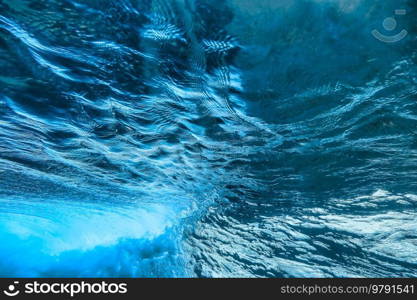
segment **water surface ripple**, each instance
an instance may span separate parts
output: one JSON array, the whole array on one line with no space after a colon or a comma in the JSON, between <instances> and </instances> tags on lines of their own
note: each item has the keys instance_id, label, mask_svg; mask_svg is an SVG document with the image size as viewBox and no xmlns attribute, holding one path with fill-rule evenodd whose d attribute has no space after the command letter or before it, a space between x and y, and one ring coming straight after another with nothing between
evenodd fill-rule
<instances>
[{"instance_id":1,"label":"water surface ripple","mask_svg":"<svg viewBox=\"0 0 417 300\"><path fill-rule=\"evenodd\" d=\"M383 3L369 0L118 0L0 0L0 276L151 277L371 277L416 276L417 258L417 45L416 2L409 0L387 0ZM382 43L371 35L373 29L384 30L381 23L398 9L406 9L407 15L397 16L398 26L408 30L407 38L393 44Z\"/></svg>"}]
</instances>

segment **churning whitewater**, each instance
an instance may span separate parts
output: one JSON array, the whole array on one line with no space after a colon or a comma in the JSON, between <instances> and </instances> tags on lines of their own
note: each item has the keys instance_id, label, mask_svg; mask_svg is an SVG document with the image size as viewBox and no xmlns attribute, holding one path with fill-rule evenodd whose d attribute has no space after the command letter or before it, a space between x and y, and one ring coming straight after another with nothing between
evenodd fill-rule
<instances>
[{"instance_id":1,"label":"churning whitewater","mask_svg":"<svg viewBox=\"0 0 417 300\"><path fill-rule=\"evenodd\" d=\"M376 277L417 276L417 2L410 0L21 0L0 0L0 277Z\"/></svg>"}]
</instances>

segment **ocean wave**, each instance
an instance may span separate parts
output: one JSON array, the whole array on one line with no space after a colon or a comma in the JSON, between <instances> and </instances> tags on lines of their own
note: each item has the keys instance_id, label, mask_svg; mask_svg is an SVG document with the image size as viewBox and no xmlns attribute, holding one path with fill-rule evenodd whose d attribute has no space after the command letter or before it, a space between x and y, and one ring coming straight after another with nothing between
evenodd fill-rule
<instances>
[{"instance_id":1,"label":"ocean wave","mask_svg":"<svg viewBox=\"0 0 417 300\"><path fill-rule=\"evenodd\" d=\"M417 146L416 139L416 6L413 1L329 0L265 0L251 1L165 0L81 1L1 0L0 6L0 80L0 270L0 276L175 277L236 277L415 276L415 210ZM407 37L396 44L385 44L371 35L397 9L406 9L406 15L398 16L398 25L407 30Z\"/></svg>"}]
</instances>

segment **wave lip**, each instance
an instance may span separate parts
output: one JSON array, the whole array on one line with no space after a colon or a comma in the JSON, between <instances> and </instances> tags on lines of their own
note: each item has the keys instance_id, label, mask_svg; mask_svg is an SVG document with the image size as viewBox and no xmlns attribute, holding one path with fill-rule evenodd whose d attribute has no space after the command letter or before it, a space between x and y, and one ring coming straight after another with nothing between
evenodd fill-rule
<instances>
[{"instance_id":1,"label":"wave lip","mask_svg":"<svg viewBox=\"0 0 417 300\"><path fill-rule=\"evenodd\" d=\"M0 234L2 259L0 263L0 275L6 277L45 276L72 277L134 277L143 276L150 277L183 276L180 264L178 233L174 225L175 215L173 211L159 204L143 206L133 205L122 207L115 205L110 206L77 202L47 201L20 201L17 205L3 199L2 203L7 210L3 209L0 214Z\"/></svg>"}]
</instances>

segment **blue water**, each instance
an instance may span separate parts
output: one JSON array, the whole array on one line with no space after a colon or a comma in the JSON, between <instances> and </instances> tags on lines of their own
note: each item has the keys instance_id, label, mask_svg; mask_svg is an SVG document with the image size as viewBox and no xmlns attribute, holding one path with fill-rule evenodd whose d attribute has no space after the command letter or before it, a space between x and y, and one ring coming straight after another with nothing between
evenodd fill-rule
<instances>
[{"instance_id":1,"label":"blue water","mask_svg":"<svg viewBox=\"0 0 417 300\"><path fill-rule=\"evenodd\" d=\"M0 276L125 277L378 277L417 276L417 6L414 0L99 0L0 0ZM407 29L407 36L394 43L386 43L373 37L372 30L390 36ZM386 17L395 17L398 25L392 31L387 25ZM406 14L394 14L397 9L406 10Z\"/></svg>"}]
</instances>

